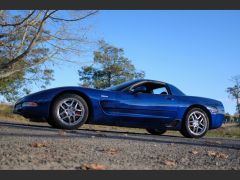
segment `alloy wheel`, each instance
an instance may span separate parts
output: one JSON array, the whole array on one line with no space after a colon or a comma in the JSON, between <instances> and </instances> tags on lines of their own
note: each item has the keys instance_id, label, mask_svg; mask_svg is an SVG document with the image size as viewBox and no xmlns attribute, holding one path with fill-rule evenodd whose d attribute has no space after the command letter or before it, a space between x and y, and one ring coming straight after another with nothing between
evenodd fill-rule
<instances>
[{"instance_id":1,"label":"alloy wheel","mask_svg":"<svg viewBox=\"0 0 240 180\"><path fill-rule=\"evenodd\" d=\"M206 130L208 125L208 121L206 115L203 113L199 111L193 111L188 117L187 122L187 126L189 131L193 134L197 136L199 136L203 134Z\"/></svg>"},{"instance_id":2,"label":"alloy wheel","mask_svg":"<svg viewBox=\"0 0 240 180\"><path fill-rule=\"evenodd\" d=\"M57 116L60 121L64 124L66 125L70 125L72 126L77 124L82 121L84 116L85 110L84 106L83 106L82 102L77 99L73 98L67 98L60 101L57 107Z\"/></svg>"}]
</instances>

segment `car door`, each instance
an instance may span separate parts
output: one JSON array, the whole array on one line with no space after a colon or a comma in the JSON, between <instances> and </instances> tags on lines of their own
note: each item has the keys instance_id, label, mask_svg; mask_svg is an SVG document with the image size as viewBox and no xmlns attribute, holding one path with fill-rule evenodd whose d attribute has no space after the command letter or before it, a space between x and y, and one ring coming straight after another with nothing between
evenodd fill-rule
<instances>
[{"instance_id":1,"label":"car door","mask_svg":"<svg viewBox=\"0 0 240 180\"><path fill-rule=\"evenodd\" d=\"M145 93L140 93L134 94L127 92L115 92L115 99L112 114L117 117L116 119L117 123L122 124L120 125L140 126L142 125L143 127L151 125L154 126L158 126L162 124L169 123L174 120L177 116L177 112L178 106L174 96L170 95L149 94Z\"/></svg>"}]
</instances>

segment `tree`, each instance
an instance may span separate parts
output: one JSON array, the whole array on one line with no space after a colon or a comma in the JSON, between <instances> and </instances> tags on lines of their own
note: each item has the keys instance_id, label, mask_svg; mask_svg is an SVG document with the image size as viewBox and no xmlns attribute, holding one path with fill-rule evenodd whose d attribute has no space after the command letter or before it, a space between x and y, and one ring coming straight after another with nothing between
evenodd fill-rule
<instances>
[{"instance_id":1,"label":"tree","mask_svg":"<svg viewBox=\"0 0 240 180\"><path fill-rule=\"evenodd\" d=\"M118 48L108 44L104 41L103 40L99 41L99 50L94 52L94 59L93 64L92 64L88 66L84 66L78 71L79 75L79 79L81 83L82 86L100 89L110 87L110 86L119 84L123 82L137 78L143 78L146 74L142 71L136 71L135 67L132 63L128 58L124 57L124 51L122 48Z\"/></svg>"},{"instance_id":2,"label":"tree","mask_svg":"<svg viewBox=\"0 0 240 180\"><path fill-rule=\"evenodd\" d=\"M225 113L224 117L225 121L225 123L226 123L230 122L231 118L231 115L229 113Z\"/></svg>"},{"instance_id":3,"label":"tree","mask_svg":"<svg viewBox=\"0 0 240 180\"><path fill-rule=\"evenodd\" d=\"M238 116L240 116L240 75L236 76L235 76L231 78L231 80L234 84L233 87L229 87L228 86L227 91L232 99L236 100L236 108Z\"/></svg>"},{"instance_id":4,"label":"tree","mask_svg":"<svg viewBox=\"0 0 240 180\"><path fill-rule=\"evenodd\" d=\"M98 11L69 11L47 10L14 11L0 10L0 89L0 94L10 101L16 99L19 93L29 93L29 86L34 83L44 89L53 79L53 71L50 66L61 61L65 62L70 61L68 58L69 54L73 53L78 55L82 52L80 46L88 41L85 36L86 30L83 30L85 25L81 24L83 20L96 13ZM72 30L75 29L76 33Z\"/></svg>"}]
</instances>

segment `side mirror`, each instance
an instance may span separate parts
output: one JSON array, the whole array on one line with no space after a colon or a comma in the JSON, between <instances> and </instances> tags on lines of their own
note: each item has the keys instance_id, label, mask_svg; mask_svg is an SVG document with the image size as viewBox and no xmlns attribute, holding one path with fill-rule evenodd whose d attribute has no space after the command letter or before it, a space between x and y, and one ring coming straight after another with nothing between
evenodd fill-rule
<instances>
[{"instance_id":1,"label":"side mirror","mask_svg":"<svg viewBox=\"0 0 240 180\"><path fill-rule=\"evenodd\" d=\"M134 89L131 89L130 92L134 94L141 92L143 92L143 93L147 91L147 88L144 86L140 86Z\"/></svg>"}]
</instances>

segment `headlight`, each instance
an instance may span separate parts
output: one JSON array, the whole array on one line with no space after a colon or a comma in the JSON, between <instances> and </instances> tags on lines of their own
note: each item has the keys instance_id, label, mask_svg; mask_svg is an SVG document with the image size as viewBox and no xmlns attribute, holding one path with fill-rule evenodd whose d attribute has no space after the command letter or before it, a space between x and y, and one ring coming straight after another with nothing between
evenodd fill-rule
<instances>
[{"instance_id":1,"label":"headlight","mask_svg":"<svg viewBox=\"0 0 240 180\"><path fill-rule=\"evenodd\" d=\"M218 111L219 110L215 107L207 107L208 110L212 113L217 113Z\"/></svg>"},{"instance_id":2,"label":"headlight","mask_svg":"<svg viewBox=\"0 0 240 180\"><path fill-rule=\"evenodd\" d=\"M38 104L34 102L24 102L23 104L22 102L22 107L34 107L38 106Z\"/></svg>"}]
</instances>

